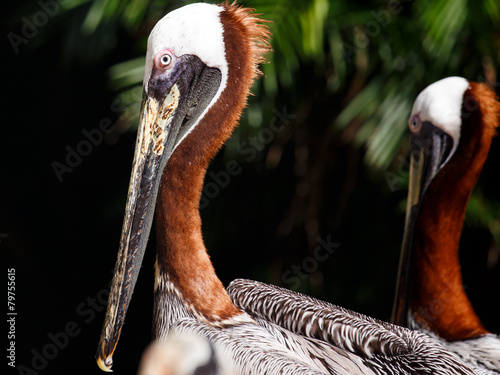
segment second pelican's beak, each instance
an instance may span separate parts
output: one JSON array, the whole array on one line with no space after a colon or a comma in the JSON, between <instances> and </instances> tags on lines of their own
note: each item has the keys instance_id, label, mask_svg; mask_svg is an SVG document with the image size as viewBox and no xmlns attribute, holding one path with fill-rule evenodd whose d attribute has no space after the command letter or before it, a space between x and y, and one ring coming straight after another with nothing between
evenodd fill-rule
<instances>
[{"instance_id":1,"label":"second pelican's beak","mask_svg":"<svg viewBox=\"0 0 500 375\"><path fill-rule=\"evenodd\" d=\"M172 153L182 140L195 126L219 88L222 76L218 69L207 67L198 57L187 55L176 59L176 64L164 70L153 68L144 93L132 170L118 255L104 323L96 357L99 367L105 371L111 371L113 353L117 344L138 275L146 247L154 215L156 201L163 172Z\"/></svg>"},{"instance_id":2,"label":"second pelican's beak","mask_svg":"<svg viewBox=\"0 0 500 375\"><path fill-rule=\"evenodd\" d=\"M432 181L439 171L449 161L453 147L453 138L429 122L420 123L418 117L414 120L410 119L411 139L410 174L403 239L398 274L392 320L395 324L406 326L409 306L411 282L411 268L413 252L413 236L422 200ZM416 121L413 128L411 122Z\"/></svg>"}]
</instances>

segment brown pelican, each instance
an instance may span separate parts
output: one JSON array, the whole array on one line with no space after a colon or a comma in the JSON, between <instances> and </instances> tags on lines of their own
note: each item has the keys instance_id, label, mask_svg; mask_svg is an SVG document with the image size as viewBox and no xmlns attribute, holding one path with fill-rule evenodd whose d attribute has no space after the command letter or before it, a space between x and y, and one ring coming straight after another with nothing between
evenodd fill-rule
<instances>
[{"instance_id":1,"label":"brown pelican","mask_svg":"<svg viewBox=\"0 0 500 375\"><path fill-rule=\"evenodd\" d=\"M97 354L97 361L102 370L109 371L146 246L155 210L157 238L157 259L155 270L154 338L160 342L168 341L170 334L192 333L207 338L215 353L220 373L253 374L383 374L391 373L466 374L473 373L459 358L425 335L367 317L357 313L280 288L252 281L238 280L232 283L230 296L216 275L202 239L199 205L207 165L237 124L252 82L258 74L257 68L268 48L269 31L249 9L224 3L220 5L192 4L171 12L157 23L148 40L144 85L143 103L119 252L105 319Z\"/></svg>"},{"instance_id":2,"label":"brown pelican","mask_svg":"<svg viewBox=\"0 0 500 375\"><path fill-rule=\"evenodd\" d=\"M414 103L409 122L411 134L411 164L406 220L394 310L394 323L420 330L441 341L445 347L455 352L467 362L478 369L500 372L500 337L487 331L476 314L463 288L458 253L459 243L468 200L487 157L492 139L500 122L500 103L496 100L495 95L485 84L474 83L460 77L449 77L433 83L420 93Z\"/></svg>"}]
</instances>

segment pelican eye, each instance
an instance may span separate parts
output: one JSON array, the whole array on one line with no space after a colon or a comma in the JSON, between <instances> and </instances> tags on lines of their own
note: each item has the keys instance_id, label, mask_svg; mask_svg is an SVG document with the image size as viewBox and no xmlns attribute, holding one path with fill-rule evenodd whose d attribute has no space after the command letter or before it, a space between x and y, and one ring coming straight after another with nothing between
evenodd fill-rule
<instances>
[{"instance_id":1,"label":"pelican eye","mask_svg":"<svg viewBox=\"0 0 500 375\"><path fill-rule=\"evenodd\" d=\"M170 65L172 61L172 58L170 54L165 54L160 57L160 62L162 65L162 66L166 67Z\"/></svg>"},{"instance_id":2,"label":"pelican eye","mask_svg":"<svg viewBox=\"0 0 500 375\"><path fill-rule=\"evenodd\" d=\"M154 59L154 63L157 69L165 70L171 68L174 63L175 59L175 57L171 51L167 49L162 51L161 51L156 55Z\"/></svg>"},{"instance_id":3,"label":"pelican eye","mask_svg":"<svg viewBox=\"0 0 500 375\"><path fill-rule=\"evenodd\" d=\"M411 116L408 122L408 125L410 129L410 131L414 132L418 132L420 129L422 124L419 116L417 115L413 115L415 116Z\"/></svg>"}]
</instances>

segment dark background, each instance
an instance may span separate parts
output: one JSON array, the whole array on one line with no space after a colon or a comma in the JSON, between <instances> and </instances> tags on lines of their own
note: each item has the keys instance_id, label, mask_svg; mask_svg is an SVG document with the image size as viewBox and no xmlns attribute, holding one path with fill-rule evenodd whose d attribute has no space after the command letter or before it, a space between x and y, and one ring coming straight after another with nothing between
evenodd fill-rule
<instances>
[{"instance_id":1,"label":"dark background","mask_svg":"<svg viewBox=\"0 0 500 375\"><path fill-rule=\"evenodd\" d=\"M364 49L358 49L351 64L333 42L332 30L339 28L345 43L354 44L357 30L375 17L369 12L387 9L387 2L343 2L330 6L328 17L318 32L314 4L329 3L319 1L290 6L289 19L311 10L310 30L325 36L316 51L306 39L306 22L300 24L303 30L286 29L270 5L250 1L245 3L276 22L271 25L274 52L265 68L265 76L256 86L240 128L213 162L207 182L218 182L213 177L227 168L228 163L235 160L242 169L223 187L218 187L202 213L205 241L219 276L225 284L242 277L282 285L387 321L390 317L404 217L407 178L405 164L408 148L406 125L409 110L398 117L398 130L385 136L400 139L393 145L380 145L390 150L383 163L372 162L374 146L358 137L361 133L374 134L391 108L382 102L391 85L412 100L421 89L438 78L457 74L495 86L499 62L499 29L486 2L474 6L476 21L467 21L452 43L450 52L421 53L426 26L435 22L421 1L404 2L404 10ZM43 6L35 2L11 6L2 15L2 95L0 215L0 250L5 256L4 274L14 267L16 284L16 364L27 367L11 373L100 373L94 360L119 241L134 147L136 122L123 114L124 103L116 97L137 83L115 88L112 66L145 55L145 39L159 16L185 3L149 1L147 11L127 24L122 17L124 7L102 17L94 31L85 31L83 24L98 2L66 2L58 3L59 9L15 51L8 33L23 36L24 18L32 21ZM500 333L498 301L500 281L497 247L493 238L500 230L498 164L500 160L500 143L496 137L474 196L476 204L469 210L463 236L462 264L465 287L487 328ZM153 232L115 357L115 373L135 373L141 353L150 340L155 239ZM376 95L378 102L363 104L345 127L336 122L343 110L374 81L384 89ZM394 62L398 51L413 51L413 62L388 71L383 58L384 42L394 47ZM324 262L311 260L319 238L340 244ZM279 133L262 132L270 127L276 109L292 116ZM53 163L67 166L67 161L74 163L70 170L56 174ZM286 39L297 39L296 33L305 41L286 50ZM67 159L70 148L87 154L80 159ZM94 134L94 146L86 148L84 131ZM101 122L113 125L109 134L97 133ZM395 177L395 185L389 185L387 177ZM131 7L136 2L121 2Z\"/></svg>"}]
</instances>

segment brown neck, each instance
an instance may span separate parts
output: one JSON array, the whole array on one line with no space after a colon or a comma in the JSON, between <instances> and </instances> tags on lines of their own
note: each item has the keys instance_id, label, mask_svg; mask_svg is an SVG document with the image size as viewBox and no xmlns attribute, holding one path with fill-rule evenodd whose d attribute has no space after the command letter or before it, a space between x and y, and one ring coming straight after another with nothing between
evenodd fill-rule
<instances>
[{"instance_id":1,"label":"brown neck","mask_svg":"<svg viewBox=\"0 0 500 375\"><path fill-rule=\"evenodd\" d=\"M196 316L213 323L223 321L241 313L232 302L220 280L217 276L206 250L202 237L200 216L198 206L205 173L205 169L200 166L193 166L177 152L169 162L163 176L157 203L156 216L156 221L159 273L167 275L168 279L179 293L187 308Z\"/></svg>"},{"instance_id":2,"label":"brown neck","mask_svg":"<svg viewBox=\"0 0 500 375\"><path fill-rule=\"evenodd\" d=\"M447 340L458 340L477 336L487 332L474 311L470 302L463 288L458 251L460 236L469 194L465 190L465 186L453 192L444 189L438 190L430 186L427 194L423 202L415 230L415 236L413 260L414 267L411 300L410 304L412 312L417 322ZM458 186L462 181L453 185Z\"/></svg>"},{"instance_id":3,"label":"brown neck","mask_svg":"<svg viewBox=\"0 0 500 375\"><path fill-rule=\"evenodd\" d=\"M471 112L464 111L460 142L455 154L449 162L438 174L430 185L423 199L414 233L413 280L410 306L415 319L420 324L448 340L460 340L474 337L488 333L477 316L463 288L458 252L460 239L467 203L487 156L495 126L484 122L486 118L498 125L498 101L495 105L496 115L488 116L488 108L483 105L481 95L486 95L489 90L483 85L472 84L464 96L464 103L475 110ZM494 94L490 93L487 98L494 99ZM470 103L479 104L475 106Z\"/></svg>"},{"instance_id":4,"label":"brown neck","mask_svg":"<svg viewBox=\"0 0 500 375\"><path fill-rule=\"evenodd\" d=\"M160 274L167 275L174 288L179 292L186 307L196 316L214 324L231 318L242 313L232 302L221 282L216 275L202 239L201 223L199 205L205 173L211 159L231 134L239 119L252 83L257 74L257 64L261 62L263 54L268 50L263 44L268 35L267 29L258 23L258 19L250 14L249 10L226 4L220 15L223 26L226 57L228 64L228 74L226 87L217 100L205 115L174 151L164 170L158 196L156 212L156 226L158 241L158 268Z\"/></svg>"}]
</instances>

